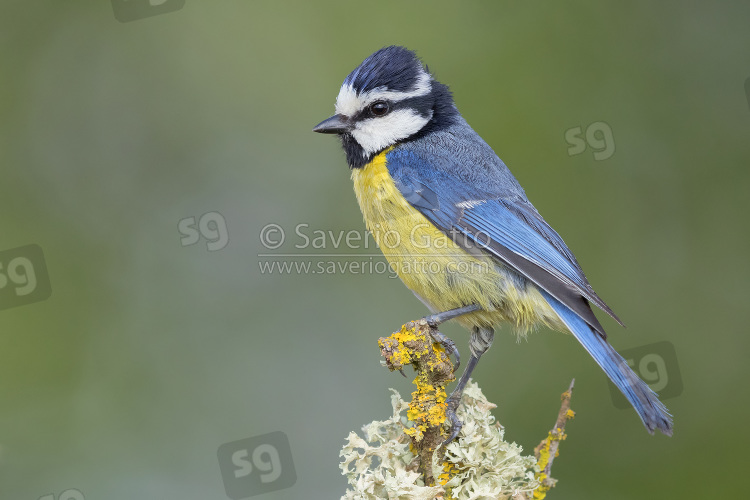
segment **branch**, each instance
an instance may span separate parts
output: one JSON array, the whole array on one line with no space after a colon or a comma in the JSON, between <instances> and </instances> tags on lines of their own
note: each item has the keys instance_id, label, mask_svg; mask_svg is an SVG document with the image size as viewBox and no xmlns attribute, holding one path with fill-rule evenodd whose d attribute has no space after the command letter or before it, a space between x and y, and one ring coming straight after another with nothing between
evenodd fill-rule
<instances>
[{"instance_id":1,"label":"branch","mask_svg":"<svg viewBox=\"0 0 750 500\"><path fill-rule=\"evenodd\" d=\"M429 326L424 320L408 323L389 337L378 339L381 352L389 369L401 371L409 364L416 370L415 387L410 403L405 402L395 390L391 389L392 418L382 421L374 421L364 426L364 440L352 431L340 455L344 458L340 466L350 486L342 500L377 500L395 498L414 500L462 500L478 498L524 500L542 500L556 482L550 475L552 463L558 452L560 441L565 439L565 424L575 414L569 409L573 385L562 395L562 404L555 426L535 449L535 456L525 455L518 444L504 440L505 430L490 413L496 406L487 400L476 383L469 380L456 413L464 425L457 438L439 453L435 453L447 435L446 414L446 385L455 379L450 358L440 344L435 342Z\"/></svg>"},{"instance_id":2,"label":"branch","mask_svg":"<svg viewBox=\"0 0 750 500\"><path fill-rule=\"evenodd\" d=\"M562 404L555 424L553 428L534 450L538 465L540 469L536 476L541 484L534 493L533 500L540 500L545 498L547 492L556 484L557 480L551 477L551 469L553 461L559 454L558 449L561 441L566 439L567 436L564 431L567 421L575 417L575 412L570 409L570 405L575 379L573 379L570 384L569 388L561 396Z\"/></svg>"},{"instance_id":3,"label":"branch","mask_svg":"<svg viewBox=\"0 0 750 500\"><path fill-rule=\"evenodd\" d=\"M407 415L408 420L414 423L413 427L406 428L404 432L411 438L412 447L416 450L417 460L415 464L422 475L425 486L435 486L433 467L433 454L446 437L442 431L447 406L444 402L447 398L445 388L448 383L455 380L452 363L442 346L434 341L430 333L430 327L423 318L417 322L410 322L402 326L401 330L386 338L380 338L378 342L383 356L389 369L402 371L405 366L411 364L418 373L413 383L417 386L417 390L413 392Z\"/></svg>"}]
</instances>

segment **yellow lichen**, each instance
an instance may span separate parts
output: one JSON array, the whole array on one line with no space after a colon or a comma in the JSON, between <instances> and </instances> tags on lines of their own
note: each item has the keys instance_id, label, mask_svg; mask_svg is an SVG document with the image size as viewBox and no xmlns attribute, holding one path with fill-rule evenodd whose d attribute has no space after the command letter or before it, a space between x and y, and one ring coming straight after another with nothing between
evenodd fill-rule
<instances>
[{"instance_id":1,"label":"yellow lichen","mask_svg":"<svg viewBox=\"0 0 750 500\"><path fill-rule=\"evenodd\" d=\"M544 481L547 477L545 473L541 473L537 475L537 479L541 482L537 488L534 492L533 499L536 500L541 500L545 498L547 493L551 488L551 486L546 485Z\"/></svg>"},{"instance_id":2,"label":"yellow lichen","mask_svg":"<svg viewBox=\"0 0 750 500\"><path fill-rule=\"evenodd\" d=\"M534 475L539 482L539 487L534 491L533 500L541 500L545 498L547 493L554 485L554 481L544 472L550 461L552 443L556 441L559 442L567 438L563 428L559 427L555 427L535 451L538 455L537 464L539 468L539 472ZM574 418L576 412L568 409L565 414L566 421ZM570 392L566 391L561 398L565 399L571 396ZM559 447L555 451L554 457L559 456Z\"/></svg>"},{"instance_id":3,"label":"yellow lichen","mask_svg":"<svg viewBox=\"0 0 750 500\"><path fill-rule=\"evenodd\" d=\"M416 386L416 390L412 394L412 398L407 411L407 419L415 424L405 432L418 442L422 439L424 433L428 428L441 425L446 419L445 413L446 407L444 403L447 398L444 386L436 386L432 384L427 373L423 370L419 372L413 382ZM398 347L391 350L392 355L391 362L394 366L401 367L419 361L428 354L427 349L431 348L435 356L430 356L426 366L431 373L437 368L446 356L445 350L441 345L428 340L422 331L413 323L409 323L402 326L400 330L394 333L387 339L382 339L379 343L381 349L385 347L386 341L391 341Z\"/></svg>"},{"instance_id":4,"label":"yellow lichen","mask_svg":"<svg viewBox=\"0 0 750 500\"><path fill-rule=\"evenodd\" d=\"M443 472L438 476L438 484L446 488L445 489L444 500L453 500L452 492L450 487L446 487L446 485L456 474L460 472L456 465L448 461L444 461L442 465Z\"/></svg>"}]
</instances>

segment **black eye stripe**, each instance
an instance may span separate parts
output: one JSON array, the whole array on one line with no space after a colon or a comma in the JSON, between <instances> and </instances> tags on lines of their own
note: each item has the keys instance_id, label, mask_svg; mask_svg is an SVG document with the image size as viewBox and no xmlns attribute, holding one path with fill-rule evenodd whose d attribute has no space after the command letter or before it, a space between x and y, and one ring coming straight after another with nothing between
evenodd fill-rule
<instances>
[{"instance_id":1,"label":"black eye stripe","mask_svg":"<svg viewBox=\"0 0 750 500\"><path fill-rule=\"evenodd\" d=\"M360 111L353 115L352 121L356 121L363 120L371 118L377 118L385 115L393 111L396 107L392 102L380 99L382 100L375 101L371 103L366 106ZM387 106L387 112L379 115L372 112L372 106L379 103L385 103Z\"/></svg>"},{"instance_id":2,"label":"black eye stripe","mask_svg":"<svg viewBox=\"0 0 750 500\"><path fill-rule=\"evenodd\" d=\"M413 97L394 102L388 101L382 99L371 103L352 117L352 121L364 120L370 118L376 118L391 113L396 110L407 109L411 109L419 114L423 117L429 117L434 103L434 97L431 93L424 96ZM375 103L385 102L388 106L388 112L382 115L377 115L372 112L371 108Z\"/></svg>"}]
</instances>

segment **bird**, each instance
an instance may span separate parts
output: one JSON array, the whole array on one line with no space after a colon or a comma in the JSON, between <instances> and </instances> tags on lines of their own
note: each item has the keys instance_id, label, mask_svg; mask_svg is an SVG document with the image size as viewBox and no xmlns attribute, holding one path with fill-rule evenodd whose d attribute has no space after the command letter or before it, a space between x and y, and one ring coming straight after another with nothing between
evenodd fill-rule
<instances>
[{"instance_id":1,"label":"bird","mask_svg":"<svg viewBox=\"0 0 750 500\"><path fill-rule=\"evenodd\" d=\"M470 331L469 360L445 406L451 429L444 445L457 437L463 424L455 415L464 389L481 356L492 346L495 328L507 325L520 337L540 326L572 334L632 405L649 433L673 434L673 417L652 389L630 368L624 358L609 344L605 330L591 308L592 303L624 327L622 321L594 291L573 253L554 229L541 216L507 166L460 114L448 86L438 81L413 51L395 44L375 51L345 78L335 101L335 114L313 127L314 132L339 136L353 180L355 194L366 224L393 271L432 313L424 318L432 328L452 319ZM435 337L460 364L460 356L453 341L436 330Z\"/></svg>"}]
</instances>

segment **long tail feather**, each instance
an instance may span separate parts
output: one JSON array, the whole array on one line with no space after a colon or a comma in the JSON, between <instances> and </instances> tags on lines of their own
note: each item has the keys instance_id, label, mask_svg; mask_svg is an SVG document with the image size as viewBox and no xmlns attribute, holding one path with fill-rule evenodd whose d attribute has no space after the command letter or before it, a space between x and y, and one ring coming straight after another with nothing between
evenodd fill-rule
<instances>
[{"instance_id":1,"label":"long tail feather","mask_svg":"<svg viewBox=\"0 0 750 500\"><path fill-rule=\"evenodd\" d=\"M633 372L626 362L602 336L597 333L582 319L575 313L556 299L544 291L540 290L547 301L563 322L594 359L633 406L647 429L652 435L656 428L666 435L671 436L673 427L672 417L655 392Z\"/></svg>"}]
</instances>

